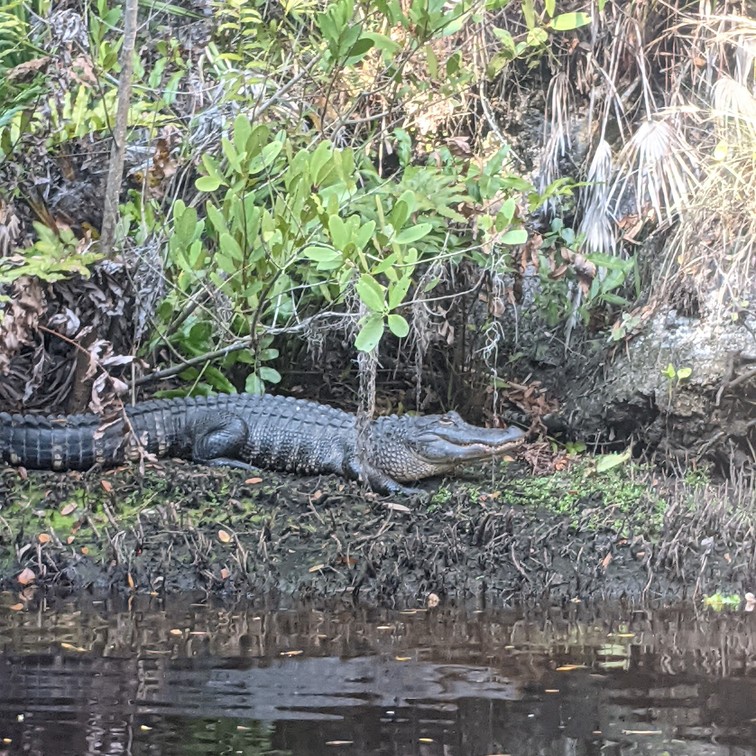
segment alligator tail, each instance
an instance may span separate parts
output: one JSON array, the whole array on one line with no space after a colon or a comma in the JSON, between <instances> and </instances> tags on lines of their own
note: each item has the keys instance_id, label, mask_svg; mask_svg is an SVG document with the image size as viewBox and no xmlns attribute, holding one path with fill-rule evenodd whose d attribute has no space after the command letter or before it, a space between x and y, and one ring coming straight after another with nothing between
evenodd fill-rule
<instances>
[{"instance_id":1,"label":"alligator tail","mask_svg":"<svg viewBox=\"0 0 756 756\"><path fill-rule=\"evenodd\" d=\"M0 461L13 465L36 469L65 470L80 470L87 469L98 463L109 465L122 461L124 457L124 432L122 418L107 424L95 414L74 415L63 417L51 417L0 413Z\"/></svg>"}]
</instances>

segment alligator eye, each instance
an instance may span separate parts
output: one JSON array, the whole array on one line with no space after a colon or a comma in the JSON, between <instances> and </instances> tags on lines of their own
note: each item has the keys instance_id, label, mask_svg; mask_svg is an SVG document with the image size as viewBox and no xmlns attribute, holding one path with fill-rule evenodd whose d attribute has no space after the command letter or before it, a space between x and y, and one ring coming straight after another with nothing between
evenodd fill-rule
<instances>
[{"instance_id":1,"label":"alligator eye","mask_svg":"<svg viewBox=\"0 0 756 756\"><path fill-rule=\"evenodd\" d=\"M442 425L452 425L453 423L453 418L448 415L444 415L440 417L439 422Z\"/></svg>"}]
</instances>

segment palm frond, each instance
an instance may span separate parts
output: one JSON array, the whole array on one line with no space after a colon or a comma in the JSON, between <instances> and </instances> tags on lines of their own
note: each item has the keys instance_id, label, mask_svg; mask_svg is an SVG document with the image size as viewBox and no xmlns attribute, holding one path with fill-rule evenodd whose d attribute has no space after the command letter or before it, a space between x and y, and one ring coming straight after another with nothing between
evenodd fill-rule
<instances>
[{"instance_id":1,"label":"palm frond","mask_svg":"<svg viewBox=\"0 0 756 756\"><path fill-rule=\"evenodd\" d=\"M721 138L729 139L733 138L741 142L748 140L752 148L756 142L756 99L748 88L737 80L728 76L722 76L712 89L712 114L716 121Z\"/></svg>"},{"instance_id":2,"label":"palm frond","mask_svg":"<svg viewBox=\"0 0 756 756\"><path fill-rule=\"evenodd\" d=\"M647 120L643 121L622 150L618 160L618 173L612 188L612 209L616 215L628 199L633 199L639 217L645 217L649 205L658 223L672 222L687 202L692 190L697 183L696 173L698 168L694 154L681 132L670 120Z\"/></svg>"},{"instance_id":3,"label":"palm frond","mask_svg":"<svg viewBox=\"0 0 756 756\"><path fill-rule=\"evenodd\" d=\"M597 252L609 254L614 250L616 242L615 228L609 210L610 193L613 164L611 148L606 140L601 139L596 148L587 175L588 188L584 196L584 209L579 231L584 240L584 245L588 252Z\"/></svg>"},{"instance_id":4,"label":"palm frond","mask_svg":"<svg viewBox=\"0 0 756 756\"><path fill-rule=\"evenodd\" d=\"M552 78L549 90L549 105L548 110L549 118L545 121L544 132L544 146L539 181L539 188L541 193L560 176L559 162L561 158L568 154L571 147L571 141L569 128L570 120L570 107L572 100L571 85L566 71L561 71ZM554 203L558 200L554 198L543 205L542 212L549 214L555 210Z\"/></svg>"}]
</instances>

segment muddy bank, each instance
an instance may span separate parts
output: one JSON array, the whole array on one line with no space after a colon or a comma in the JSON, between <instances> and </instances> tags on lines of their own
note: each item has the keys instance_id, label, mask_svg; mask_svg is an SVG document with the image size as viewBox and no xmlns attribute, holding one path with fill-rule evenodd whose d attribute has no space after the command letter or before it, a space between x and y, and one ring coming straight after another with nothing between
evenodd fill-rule
<instances>
[{"instance_id":1,"label":"muddy bank","mask_svg":"<svg viewBox=\"0 0 756 756\"><path fill-rule=\"evenodd\" d=\"M253 598L306 599L343 598L372 604L422 606L436 601L496 605L549 598L552 602L594 599L676 599L755 590L749 583L756 562L752 487L713 485L701 476L675 481L638 466L621 466L599 474L593 461L584 458L546 476L533 476L518 463L484 467L460 478L426 483L429 501L379 497L335 477L298 477L265 471L254 477L242 471L208 468L171 461L141 470L135 465L113 471L60 474L0 470L0 587L18 592L22 602L42 586L68 591L166 593L190 590Z\"/></svg>"}]
</instances>

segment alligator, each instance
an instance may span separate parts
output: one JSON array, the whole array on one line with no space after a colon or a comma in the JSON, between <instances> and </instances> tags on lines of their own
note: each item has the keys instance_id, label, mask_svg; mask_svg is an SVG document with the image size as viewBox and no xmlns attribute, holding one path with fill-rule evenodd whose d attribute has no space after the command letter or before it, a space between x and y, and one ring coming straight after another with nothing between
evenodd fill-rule
<instances>
[{"instance_id":1,"label":"alligator","mask_svg":"<svg viewBox=\"0 0 756 756\"><path fill-rule=\"evenodd\" d=\"M468 424L455 412L422 416L383 416L370 421L360 433L356 415L308 400L272 395L231 394L203 397L150 400L130 406L110 419L92 413L58 417L0 413L0 462L33 469L86 470L96 465L109 467L150 454L159 457L177 457L204 464L229 466L251 470L262 468L305 474L332 473L363 482L381 494L418 494L419 490L402 484L450 472L458 465L499 456L521 442L525 434L517 428L483 428Z\"/></svg>"}]
</instances>

